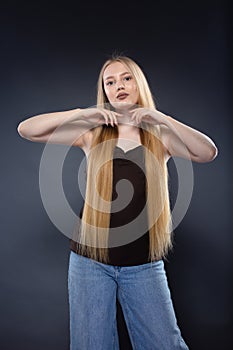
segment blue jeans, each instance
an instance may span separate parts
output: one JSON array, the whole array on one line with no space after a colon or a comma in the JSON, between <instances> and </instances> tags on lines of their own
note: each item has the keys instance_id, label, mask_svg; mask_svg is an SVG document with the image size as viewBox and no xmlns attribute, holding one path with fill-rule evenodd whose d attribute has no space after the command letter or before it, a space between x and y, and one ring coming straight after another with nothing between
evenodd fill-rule
<instances>
[{"instance_id":1,"label":"blue jeans","mask_svg":"<svg viewBox=\"0 0 233 350\"><path fill-rule=\"evenodd\" d=\"M114 266L101 263L94 260L77 254L72 251L70 253L68 276L68 284L70 319L70 350L119 350L119 343L116 316L116 297L121 305L132 346L134 350L163 350L188 349L181 335L176 319L165 272L163 260L157 261L135 266Z\"/></svg>"}]
</instances>

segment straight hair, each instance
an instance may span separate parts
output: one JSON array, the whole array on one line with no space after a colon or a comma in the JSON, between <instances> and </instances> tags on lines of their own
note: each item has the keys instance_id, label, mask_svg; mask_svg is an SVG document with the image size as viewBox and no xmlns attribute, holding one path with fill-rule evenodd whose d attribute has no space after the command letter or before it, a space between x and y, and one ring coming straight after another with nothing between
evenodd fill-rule
<instances>
[{"instance_id":1,"label":"straight hair","mask_svg":"<svg viewBox=\"0 0 233 350\"><path fill-rule=\"evenodd\" d=\"M91 147L87 162L87 173L86 192L81 224L76 232L77 252L104 263L109 263L108 245L112 192L113 170L113 154L119 134L117 125L112 126L102 125L93 129L93 135ZM142 121L140 128L140 138L145 154L146 195L147 203L147 215L149 231L149 246L148 261L158 260L166 257L167 253L172 247L172 220L170 206L168 186L168 173L159 125L153 125ZM103 75L106 67L115 62L119 62L125 65L134 78L138 87L139 95L138 106L156 110L154 100L145 76L138 64L130 58L125 56L116 56L107 60L103 65L99 75L97 90L97 107L112 109L105 93L103 83Z\"/></svg>"}]
</instances>

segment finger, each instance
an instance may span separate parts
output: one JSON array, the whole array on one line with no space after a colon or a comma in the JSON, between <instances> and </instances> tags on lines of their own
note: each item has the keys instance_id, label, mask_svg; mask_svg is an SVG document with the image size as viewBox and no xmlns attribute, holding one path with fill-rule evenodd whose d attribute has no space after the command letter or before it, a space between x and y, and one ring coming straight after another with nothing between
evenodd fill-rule
<instances>
[{"instance_id":1,"label":"finger","mask_svg":"<svg viewBox=\"0 0 233 350\"><path fill-rule=\"evenodd\" d=\"M110 112L109 110L107 113L109 123L110 123L112 127L113 125L113 121L112 118L113 120L112 114L111 110Z\"/></svg>"},{"instance_id":2,"label":"finger","mask_svg":"<svg viewBox=\"0 0 233 350\"><path fill-rule=\"evenodd\" d=\"M114 127L115 119L114 113L115 112L111 111L109 117L110 115L110 122L112 127Z\"/></svg>"},{"instance_id":3,"label":"finger","mask_svg":"<svg viewBox=\"0 0 233 350\"><path fill-rule=\"evenodd\" d=\"M135 111L139 110L136 108L134 109L129 110L130 115L131 114L135 113Z\"/></svg>"},{"instance_id":4,"label":"finger","mask_svg":"<svg viewBox=\"0 0 233 350\"><path fill-rule=\"evenodd\" d=\"M140 120L141 118L139 114L137 117L137 124L141 123L140 122Z\"/></svg>"},{"instance_id":5,"label":"finger","mask_svg":"<svg viewBox=\"0 0 233 350\"><path fill-rule=\"evenodd\" d=\"M112 123L111 112L107 112L106 114L108 119L108 126L110 123L112 127Z\"/></svg>"},{"instance_id":6,"label":"finger","mask_svg":"<svg viewBox=\"0 0 233 350\"><path fill-rule=\"evenodd\" d=\"M114 122L117 126L118 124L117 118L115 113L113 113Z\"/></svg>"},{"instance_id":7,"label":"finger","mask_svg":"<svg viewBox=\"0 0 233 350\"><path fill-rule=\"evenodd\" d=\"M136 112L133 112L131 116L131 119L134 120L136 115Z\"/></svg>"},{"instance_id":8,"label":"finger","mask_svg":"<svg viewBox=\"0 0 233 350\"><path fill-rule=\"evenodd\" d=\"M102 110L102 114L105 120L105 124L108 125L108 119L107 114L103 111Z\"/></svg>"},{"instance_id":9,"label":"finger","mask_svg":"<svg viewBox=\"0 0 233 350\"><path fill-rule=\"evenodd\" d=\"M125 116L121 113L115 113L115 115L119 118L121 118Z\"/></svg>"},{"instance_id":10,"label":"finger","mask_svg":"<svg viewBox=\"0 0 233 350\"><path fill-rule=\"evenodd\" d=\"M114 112L111 112L112 124L113 129L114 127L116 121L115 117Z\"/></svg>"}]
</instances>

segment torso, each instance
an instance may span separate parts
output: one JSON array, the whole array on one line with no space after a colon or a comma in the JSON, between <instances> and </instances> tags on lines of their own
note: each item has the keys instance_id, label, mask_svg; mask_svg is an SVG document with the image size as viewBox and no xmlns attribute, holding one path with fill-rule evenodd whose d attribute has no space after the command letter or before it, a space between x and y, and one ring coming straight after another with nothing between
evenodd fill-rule
<instances>
[{"instance_id":1,"label":"torso","mask_svg":"<svg viewBox=\"0 0 233 350\"><path fill-rule=\"evenodd\" d=\"M117 144L114 150L113 169L112 202L111 207L109 239L108 242L109 246L108 250L109 258L108 264L118 266L133 266L148 263L149 243L149 234L147 220L146 191L145 192L146 185L145 162L143 146L139 143L135 146L125 151ZM78 254L76 242L71 240L71 249ZM80 213L80 218L82 218L83 207ZM81 254L87 256L85 252Z\"/></svg>"},{"instance_id":2,"label":"torso","mask_svg":"<svg viewBox=\"0 0 233 350\"><path fill-rule=\"evenodd\" d=\"M139 214L144 206L146 201L144 189L145 191L145 171L138 169L136 163L143 160L143 148L141 148L141 142L139 133L131 133L124 134L120 133L116 144L115 155L119 155L121 159L114 159L113 176L113 197L115 194L115 187L120 179L128 179L133 186L134 190L134 195L133 199L125 209L125 211L119 211L111 214L110 227L117 227L118 236L121 232L120 228L122 224L123 229L126 224L125 220L134 220L132 215L140 216L141 220L137 223L137 227L142 234L135 240L126 244L109 248L110 265L126 266L143 264L148 262L149 242L149 231L143 231L144 224L146 221L146 212L141 216ZM82 148L86 156L89 154L93 136L92 131L90 131L84 135L86 135L85 140L85 147ZM76 242L71 240L71 249L76 252ZM171 156L166 152L166 148L164 148L166 162ZM131 232L135 233L135 230L130 229L126 232ZM115 235L111 236L115 243ZM126 194L129 191L125 191Z\"/></svg>"}]
</instances>

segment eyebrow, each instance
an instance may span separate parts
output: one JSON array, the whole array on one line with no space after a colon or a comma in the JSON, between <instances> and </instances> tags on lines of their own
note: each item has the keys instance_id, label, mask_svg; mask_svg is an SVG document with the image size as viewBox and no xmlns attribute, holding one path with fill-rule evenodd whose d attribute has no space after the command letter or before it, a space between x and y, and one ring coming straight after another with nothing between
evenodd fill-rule
<instances>
[{"instance_id":1,"label":"eyebrow","mask_svg":"<svg viewBox=\"0 0 233 350\"><path fill-rule=\"evenodd\" d=\"M114 78L114 76L108 76L103 80L107 80L111 78ZM126 74L130 74L130 72L123 72L125 73L121 73L120 76L122 76Z\"/></svg>"}]
</instances>

